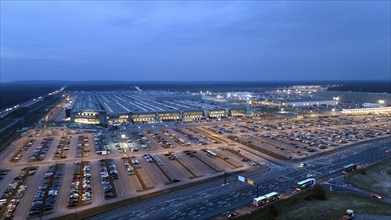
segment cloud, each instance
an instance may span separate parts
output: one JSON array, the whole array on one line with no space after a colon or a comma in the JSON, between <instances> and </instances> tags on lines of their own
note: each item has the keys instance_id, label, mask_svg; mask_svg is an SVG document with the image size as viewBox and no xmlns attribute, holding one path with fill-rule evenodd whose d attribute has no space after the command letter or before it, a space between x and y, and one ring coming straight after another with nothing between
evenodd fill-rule
<instances>
[{"instance_id":1,"label":"cloud","mask_svg":"<svg viewBox=\"0 0 391 220\"><path fill-rule=\"evenodd\" d=\"M100 1L96 2L80 1L62 1L58 2L44 1L18 2L2 1L1 14L1 52L0 57L7 61L3 63L2 73L10 80L18 78L14 74L37 79L52 78L73 80L74 75L84 80L93 79L106 79L109 71L111 77L132 80L158 80L162 79L183 80L221 79L234 80L246 78L255 80L274 79L286 79L293 76L297 79L306 79L310 77L322 79L331 79L337 77L356 79L358 71L361 78L389 78L390 52L390 2L318 1L314 2L234 1L206 1L201 2L165 1L144 2L140 1ZM371 69L376 69L376 74L372 73Z\"/></svg>"}]
</instances>

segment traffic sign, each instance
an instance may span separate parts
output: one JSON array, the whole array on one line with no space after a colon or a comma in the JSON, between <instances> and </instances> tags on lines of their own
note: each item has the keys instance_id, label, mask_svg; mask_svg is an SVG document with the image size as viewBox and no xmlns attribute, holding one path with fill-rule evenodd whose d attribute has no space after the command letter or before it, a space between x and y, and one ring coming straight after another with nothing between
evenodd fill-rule
<instances>
[{"instance_id":1,"label":"traffic sign","mask_svg":"<svg viewBox=\"0 0 391 220\"><path fill-rule=\"evenodd\" d=\"M238 176L238 181L245 182L246 179L244 179L246 178L242 176Z\"/></svg>"}]
</instances>

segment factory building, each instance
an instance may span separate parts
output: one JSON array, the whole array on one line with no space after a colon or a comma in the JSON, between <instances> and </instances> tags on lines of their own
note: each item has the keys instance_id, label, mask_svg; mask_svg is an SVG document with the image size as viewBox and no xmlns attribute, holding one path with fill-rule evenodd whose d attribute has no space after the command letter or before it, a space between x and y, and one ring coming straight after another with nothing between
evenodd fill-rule
<instances>
[{"instance_id":1,"label":"factory building","mask_svg":"<svg viewBox=\"0 0 391 220\"><path fill-rule=\"evenodd\" d=\"M208 111L208 117L211 119L216 119L223 118L227 117L226 110L224 109L211 109L209 110Z\"/></svg>"},{"instance_id":2,"label":"factory building","mask_svg":"<svg viewBox=\"0 0 391 220\"><path fill-rule=\"evenodd\" d=\"M285 106L290 107L295 107L312 106L334 106L338 104L339 103L335 100L324 100L322 101L307 101L291 102L287 102L286 101Z\"/></svg>"},{"instance_id":3,"label":"factory building","mask_svg":"<svg viewBox=\"0 0 391 220\"><path fill-rule=\"evenodd\" d=\"M140 97L154 101L160 102L163 101L167 101L186 100L198 101L202 100L202 96L200 94L180 93L171 92L161 91L150 91L146 92L137 92L136 94Z\"/></svg>"},{"instance_id":4,"label":"factory building","mask_svg":"<svg viewBox=\"0 0 391 220\"><path fill-rule=\"evenodd\" d=\"M130 118L129 114L122 114L118 115L113 115L107 116L108 122L109 125L113 125L126 124L130 122Z\"/></svg>"},{"instance_id":5,"label":"factory building","mask_svg":"<svg viewBox=\"0 0 391 220\"><path fill-rule=\"evenodd\" d=\"M247 109L245 108L233 108L229 110L229 116L232 117L243 117L247 116Z\"/></svg>"},{"instance_id":6,"label":"factory building","mask_svg":"<svg viewBox=\"0 0 391 220\"><path fill-rule=\"evenodd\" d=\"M78 123L87 124L107 124L106 115L107 114L103 111L98 111L84 110L86 111L71 112L70 117L71 117L71 121Z\"/></svg>"},{"instance_id":7,"label":"factory building","mask_svg":"<svg viewBox=\"0 0 391 220\"><path fill-rule=\"evenodd\" d=\"M140 124L141 123L173 122L180 121L195 121L208 119L218 119L226 117L228 112L231 117L242 117L247 115L247 108L239 108L235 105L231 103L218 103L206 100L202 100L201 96L197 94L149 91L135 91L117 92L78 92L73 95L76 99L70 111L71 118L70 119L71 122L91 124L103 124L114 125L130 123Z\"/></svg>"},{"instance_id":8,"label":"factory building","mask_svg":"<svg viewBox=\"0 0 391 220\"><path fill-rule=\"evenodd\" d=\"M373 108L364 108L346 109L342 109L342 113L347 114L360 114L377 113L391 113L391 107L377 107Z\"/></svg>"},{"instance_id":9,"label":"factory building","mask_svg":"<svg viewBox=\"0 0 391 220\"><path fill-rule=\"evenodd\" d=\"M204 110L186 110L184 111L183 112L183 121L195 121L204 120L206 118Z\"/></svg>"},{"instance_id":10,"label":"factory building","mask_svg":"<svg viewBox=\"0 0 391 220\"><path fill-rule=\"evenodd\" d=\"M159 112L157 113L158 117L158 121L163 122L170 122L181 121L182 117L181 116L181 112L179 111L173 111L169 112Z\"/></svg>"},{"instance_id":11,"label":"factory building","mask_svg":"<svg viewBox=\"0 0 391 220\"><path fill-rule=\"evenodd\" d=\"M156 121L156 113L154 112L147 112L143 113L131 113L132 123L137 124L155 123Z\"/></svg>"}]
</instances>

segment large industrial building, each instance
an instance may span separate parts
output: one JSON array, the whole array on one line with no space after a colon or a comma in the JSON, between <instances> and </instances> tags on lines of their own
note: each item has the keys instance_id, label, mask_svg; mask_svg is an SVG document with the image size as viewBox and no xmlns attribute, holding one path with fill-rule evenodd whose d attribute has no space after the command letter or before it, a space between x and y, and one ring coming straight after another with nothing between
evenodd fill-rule
<instances>
[{"instance_id":1,"label":"large industrial building","mask_svg":"<svg viewBox=\"0 0 391 220\"><path fill-rule=\"evenodd\" d=\"M71 122L90 124L109 124L136 123L134 124L143 123L174 122L182 121L185 122L209 119L216 119L228 117L246 117L250 111L243 106L236 106L229 103L218 103L211 101L203 100L201 95L197 94L154 91L125 91L121 92L117 91L115 92L79 92L74 94L75 100L70 113L70 118Z\"/></svg>"},{"instance_id":2,"label":"large industrial building","mask_svg":"<svg viewBox=\"0 0 391 220\"><path fill-rule=\"evenodd\" d=\"M372 108L362 108L348 109L344 109L343 108L342 113L349 114L360 114L377 113L391 113L391 107L374 107Z\"/></svg>"},{"instance_id":3,"label":"large industrial building","mask_svg":"<svg viewBox=\"0 0 391 220\"><path fill-rule=\"evenodd\" d=\"M338 105L338 101L334 100L321 100L317 101L301 101L291 102L287 102L283 105L290 107L295 107L312 106L333 106Z\"/></svg>"}]
</instances>

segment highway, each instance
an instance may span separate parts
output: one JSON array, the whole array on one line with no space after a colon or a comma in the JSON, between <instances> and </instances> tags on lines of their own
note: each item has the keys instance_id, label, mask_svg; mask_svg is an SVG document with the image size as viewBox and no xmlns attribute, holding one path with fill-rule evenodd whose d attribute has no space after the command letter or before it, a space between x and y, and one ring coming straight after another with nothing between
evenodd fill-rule
<instances>
[{"instance_id":1,"label":"highway","mask_svg":"<svg viewBox=\"0 0 391 220\"><path fill-rule=\"evenodd\" d=\"M32 100L27 101L16 105L14 107L6 108L10 110L6 111L6 109L0 109L0 118L4 118L5 117L12 112L23 107L28 107L43 100L48 96L50 96L49 94L54 95L55 95L62 91L66 87L62 87L62 88L53 92L46 95L41 96Z\"/></svg>"},{"instance_id":2,"label":"highway","mask_svg":"<svg viewBox=\"0 0 391 220\"><path fill-rule=\"evenodd\" d=\"M228 178L228 185L222 185L223 181L222 179L201 184L197 186L169 193L133 204L96 216L88 219L194 219L214 219L223 217L225 213L243 208L247 208L251 206L252 200L256 195L256 188L236 180L237 176L232 176ZM248 172L242 175L248 178L254 179L255 183L259 185L259 195L265 194L274 191L281 192L283 197L294 194L294 186L296 182L307 178L311 175L315 177L319 182L326 182L331 181L341 176L341 168L345 165L352 163L357 163L362 165L371 164L390 156L383 152L391 147L391 138L379 141L370 143L365 143L358 146L333 153L323 157L308 160L306 168L299 168L297 164L288 164L284 167L269 163L269 169L261 169Z\"/></svg>"}]
</instances>

